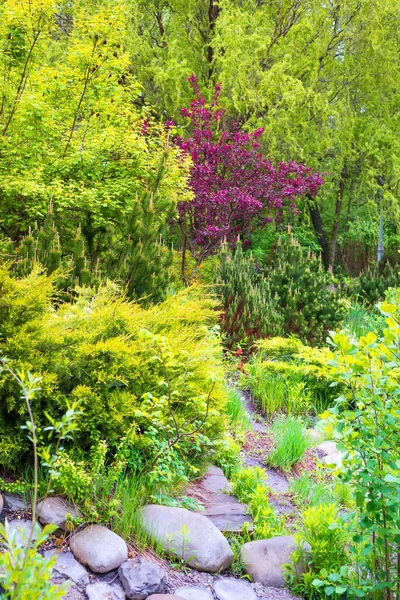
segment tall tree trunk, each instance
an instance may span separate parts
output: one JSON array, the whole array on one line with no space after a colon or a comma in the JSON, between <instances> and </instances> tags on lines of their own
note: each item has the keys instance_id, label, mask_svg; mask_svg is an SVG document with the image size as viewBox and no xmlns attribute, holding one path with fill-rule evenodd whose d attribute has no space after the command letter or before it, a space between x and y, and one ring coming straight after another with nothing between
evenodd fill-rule
<instances>
[{"instance_id":1,"label":"tall tree trunk","mask_svg":"<svg viewBox=\"0 0 400 600\"><path fill-rule=\"evenodd\" d=\"M344 194L345 186L347 175L347 170L345 165L341 172L340 177L338 195L337 195L334 220L332 230L331 248L330 255L330 267L332 271L334 267L336 255L337 243L341 213L343 205Z\"/></svg>"},{"instance_id":2,"label":"tall tree trunk","mask_svg":"<svg viewBox=\"0 0 400 600\"><path fill-rule=\"evenodd\" d=\"M330 250L328 241L324 230L321 215L317 203L311 198L309 198L309 204L308 202L309 211L313 226L317 236L322 252L322 257L325 268L327 271L329 268Z\"/></svg>"},{"instance_id":3,"label":"tall tree trunk","mask_svg":"<svg viewBox=\"0 0 400 600\"><path fill-rule=\"evenodd\" d=\"M211 79L213 72L213 64L214 52L212 44L212 40L215 28L215 24L221 10L218 4L218 0L209 0L208 12L209 28L209 36L208 43L206 47L206 57L209 64L209 78Z\"/></svg>"}]
</instances>

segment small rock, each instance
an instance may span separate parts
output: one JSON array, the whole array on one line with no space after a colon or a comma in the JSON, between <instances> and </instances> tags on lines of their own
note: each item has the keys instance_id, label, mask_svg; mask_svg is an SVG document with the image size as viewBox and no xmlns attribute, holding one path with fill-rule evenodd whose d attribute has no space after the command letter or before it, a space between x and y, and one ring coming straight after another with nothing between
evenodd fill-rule
<instances>
[{"instance_id":1,"label":"small rock","mask_svg":"<svg viewBox=\"0 0 400 600\"><path fill-rule=\"evenodd\" d=\"M121 564L127 560L128 554L126 544L122 538L105 527L98 525L92 525L73 535L70 540L70 548L76 559L81 563L97 573L105 573L118 568Z\"/></svg>"},{"instance_id":2,"label":"small rock","mask_svg":"<svg viewBox=\"0 0 400 600\"><path fill-rule=\"evenodd\" d=\"M40 526L37 522L33 525L32 521L23 519L15 519L8 522L8 530L9 536L15 540L16 545L23 547L27 547L29 538L31 538L31 542L34 542L37 538L41 530Z\"/></svg>"},{"instance_id":3,"label":"small rock","mask_svg":"<svg viewBox=\"0 0 400 600\"><path fill-rule=\"evenodd\" d=\"M85 590L89 600L125 600L126 596L123 588L118 584L113 584L111 585L105 582L97 582L87 586Z\"/></svg>"},{"instance_id":4,"label":"small rock","mask_svg":"<svg viewBox=\"0 0 400 600\"><path fill-rule=\"evenodd\" d=\"M163 569L157 565L139 557L134 559L130 559L124 562L118 569L118 573L126 594L130 600L146 600L152 594L163 594L167 588L167 576Z\"/></svg>"},{"instance_id":5,"label":"small rock","mask_svg":"<svg viewBox=\"0 0 400 600\"><path fill-rule=\"evenodd\" d=\"M183 587L175 591L176 595L184 600L214 600L211 592L205 588L201 587L193 586L189 586Z\"/></svg>"},{"instance_id":6,"label":"small rock","mask_svg":"<svg viewBox=\"0 0 400 600\"><path fill-rule=\"evenodd\" d=\"M85 568L76 560L71 552L59 552L52 550L44 552L44 556L48 558L56 555L56 562L53 568L58 573L70 579L79 585L89 585L89 576Z\"/></svg>"},{"instance_id":7,"label":"small rock","mask_svg":"<svg viewBox=\"0 0 400 600\"><path fill-rule=\"evenodd\" d=\"M24 510L27 508L27 504L22 497L17 494L11 493L4 493L4 507L11 511L15 512L19 510Z\"/></svg>"},{"instance_id":8,"label":"small rock","mask_svg":"<svg viewBox=\"0 0 400 600\"><path fill-rule=\"evenodd\" d=\"M38 503L37 507L38 513L38 519L42 525L53 524L57 526L65 532L67 529L66 523L67 519L67 514L69 514L73 517L77 517L78 513L74 506L66 502L63 498L57 497L50 497Z\"/></svg>"},{"instance_id":9,"label":"small rock","mask_svg":"<svg viewBox=\"0 0 400 600\"><path fill-rule=\"evenodd\" d=\"M142 526L147 533L155 538L165 551L180 557L190 566L200 571L215 573L230 566L233 558L233 553L228 542L216 526L205 516L180 508L152 505L148 505L141 510L142 518Z\"/></svg>"},{"instance_id":10,"label":"small rock","mask_svg":"<svg viewBox=\"0 0 400 600\"><path fill-rule=\"evenodd\" d=\"M247 581L234 579L235 578L226 578L224 579L219 579L213 586L215 595L217 596L218 600L257 600L257 597L252 588L251 584Z\"/></svg>"},{"instance_id":11,"label":"small rock","mask_svg":"<svg viewBox=\"0 0 400 600\"><path fill-rule=\"evenodd\" d=\"M317 446L317 450L320 450L325 456L337 453L338 452L336 443L332 441L325 441Z\"/></svg>"},{"instance_id":12,"label":"small rock","mask_svg":"<svg viewBox=\"0 0 400 600\"><path fill-rule=\"evenodd\" d=\"M284 586L283 566L292 562L291 556L297 547L293 537L289 536L280 536L269 539L253 541L243 545L241 549L241 557L246 571L251 577L253 582L258 582L266 586L278 588ZM296 570L299 575L306 570L306 566L303 561L296 565ZM307 544L304 549L309 552L311 547Z\"/></svg>"},{"instance_id":13,"label":"small rock","mask_svg":"<svg viewBox=\"0 0 400 600\"><path fill-rule=\"evenodd\" d=\"M321 433L316 429L314 428L312 428L307 430L307 434L309 435L310 439L314 441L314 443L319 444L321 444L323 437Z\"/></svg>"},{"instance_id":14,"label":"small rock","mask_svg":"<svg viewBox=\"0 0 400 600\"><path fill-rule=\"evenodd\" d=\"M4 504L4 500L2 495L0 493L0 515L2 512Z\"/></svg>"},{"instance_id":15,"label":"small rock","mask_svg":"<svg viewBox=\"0 0 400 600\"><path fill-rule=\"evenodd\" d=\"M338 451L338 452L331 454L328 455L323 458L323 462L328 465L333 465L338 468L342 467L343 460L343 456L344 456L342 452Z\"/></svg>"}]
</instances>

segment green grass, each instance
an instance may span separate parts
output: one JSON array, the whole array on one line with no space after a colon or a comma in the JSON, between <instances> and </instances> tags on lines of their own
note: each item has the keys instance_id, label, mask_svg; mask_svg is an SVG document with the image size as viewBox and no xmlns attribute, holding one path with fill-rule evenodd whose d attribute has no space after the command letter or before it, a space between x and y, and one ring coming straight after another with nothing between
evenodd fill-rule
<instances>
[{"instance_id":1,"label":"green grass","mask_svg":"<svg viewBox=\"0 0 400 600\"><path fill-rule=\"evenodd\" d=\"M251 429L251 422L250 418L247 413L242 399L240 393L235 389L229 389L228 394L228 400L226 406L226 411L230 420L231 424L239 427L242 431L247 431Z\"/></svg>"},{"instance_id":2,"label":"green grass","mask_svg":"<svg viewBox=\"0 0 400 600\"><path fill-rule=\"evenodd\" d=\"M306 432L303 422L299 418L291 417L280 417L273 423L274 443L275 448L268 458L268 463L272 466L287 471L303 457L305 451L310 444L310 439Z\"/></svg>"},{"instance_id":3,"label":"green grass","mask_svg":"<svg viewBox=\"0 0 400 600\"><path fill-rule=\"evenodd\" d=\"M335 503L339 506L346 508L351 508L355 505L350 486L339 482L333 482L321 480L316 482L313 478L310 473L307 472L290 481L289 490L295 497L295 501L301 508L306 503L312 506L317 506L328 503Z\"/></svg>"}]
</instances>

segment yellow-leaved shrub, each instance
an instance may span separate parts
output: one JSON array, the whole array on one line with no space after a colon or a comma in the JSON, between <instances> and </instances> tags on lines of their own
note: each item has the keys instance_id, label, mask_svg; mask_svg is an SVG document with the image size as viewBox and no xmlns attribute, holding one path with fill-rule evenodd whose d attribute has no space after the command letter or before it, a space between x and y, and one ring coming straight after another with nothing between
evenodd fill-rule
<instances>
[{"instance_id":1,"label":"yellow-leaved shrub","mask_svg":"<svg viewBox=\"0 0 400 600\"><path fill-rule=\"evenodd\" d=\"M224 427L221 411L226 403L226 390L223 380L222 350L217 327L218 314L213 300L195 287L181 291L160 304L145 308L138 303L128 301L114 283L105 283L96 291L85 288L78 289L74 300L69 303L61 303L55 299L52 279L37 271L25 279L14 279L5 266L0 271L0 352L15 370L29 370L41 378L41 389L34 401L33 408L40 435L47 422L46 412L55 417L62 415L72 401L78 400L81 412L69 451L85 460L89 455L91 448L101 440L105 440L111 456L122 438L128 436L131 441L127 463L136 468L150 463L155 469L158 462L178 461L183 470L195 469L213 449L213 440L220 438ZM28 418L15 384L5 371L0 376L0 465L8 469L17 467L29 451L29 444L21 427Z\"/></svg>"}]
</instances>

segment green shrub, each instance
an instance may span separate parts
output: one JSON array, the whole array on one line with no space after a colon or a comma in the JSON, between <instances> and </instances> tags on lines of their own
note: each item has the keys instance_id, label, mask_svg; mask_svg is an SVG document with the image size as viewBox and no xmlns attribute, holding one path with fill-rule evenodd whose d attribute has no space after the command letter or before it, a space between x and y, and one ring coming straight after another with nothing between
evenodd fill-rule
<instances>
[{"instance_id":1,"label":"green shrub","mask_svg":"<svg viewBox=\"0 0 400 600\"><path fill-rule=\"evenodd\" d=\"M388 289L399 285L400 281L398 265L394 267L388 262L379 265L375 262L370 265L358 278L355 285L352 290L352 295L359 298L360 301L373 305L379 301L384 299L385 293Z\"/></svg>"},{"instance_id":2,"label":"green shrub","mask_svg":"<svg viewBox=\"0 0 400 600\"><path fill-rule=\"evenodd\" d=\"M268 462L273 466L281 469L285 471L289 470L297 462L301 459L305 451L310 444L310 440L307 435L302 421L293 417L280 417L273 423L274 443L274 449L268 457Z\"/></svg>"},{"instance_id":3,"label":"green shrub","mask_svg":"<svg viewBox=\"0 0 400 600\"><path fill-rule=\"evenodd\" d=\"M226 388L223 381L222 348L215 324L218 317L214 302L198 290L192 288L170 297L164 303L147 309L125 299L114 284L107 284L95 291L80 289L75 303L61 304L56 311L52 304L53 285L51 279L36 271L24 279L14 279L3 265L0 270L1 309L0 314L0 349L14 367L31 371L42 376L42 388L34 403L33 409L39 428L46 422L46 413L56 416L63 414L71 401L78 402L82 411L70 450L81 460L86 461L93 446L105 439L111 456L124 436L130 436L130 461L138 468L158 457L154 469L163 468L163 477L171 477L171 464L187 474L212 451L213 440L219 438L224 428L224 419L221 415L226 402ZM26 411L17 400L18 395L15 384L4 371L0 377L0 453L2 466L14 469L27 455L25 440L20 428L26 420Z\"/></svg>"},{"instance_id":4,"label":"green shrub","mask_svg":"<svg viewBox=\"0 0 400 600\"><path fill-rule=\"evenodd\" d=\"M273 251L265 257L260 266L261 273L268 282L271 297L279 297L278 310L282 313L284 324L284 333L289 334L294 334L304 341L320 344L325 341L329 331L335 329L344 317L346 310L335 281L332 275L324 270L320 255L305 250L291 234L289 229L288 235L283 235Z\"/></svg>"},{"instance_id":5,"label":"green shrub","mask_svg":"<svg viewBox=\"0 0 400 600\"><path fill-rule=\"evenodd\" d=\"M308 600L315 600L328 597L325 593L314 586L313 582L321 572L339 572L341 568L347 561L346 548L349 538L347 526L341 519L338 513L337 505L333 503L325 503L315 507L308 508L302 512L301 519L302 523L300 530L296 536L299 548L303 547L305 542L311 546L311 568L309 572L301 575L299 579L291 572L289 576L289 581L293 590ZM302 559L303 551L295 551L294 558L295 562ZM336 599L332 593L328 595Z\"/></svg>"},{"instance_id":6,"label":"green shrub","mask_svg":"<svg viewBox=\"0 0 400 600\"><path fill-rule=\"evenodd\" d=\"M278 337L259 341L257 344L258 352L245 367L247 377L243 377L243 385L247 386L253 394L255 401L269 418L279 412L300 416L305 414L316 415L332 405L339 389L331 387L335 380L329 370L329 362L333 355L328 349L318 349L303 345L300 341L293 338L282 338Z\"/></svg>"},{"instance_id":7,"label":"green shrub","mask_svg":"<svg viewBox=\"0 0 400 600\"><path fill-rule=\"evenodd\" d=\"M217 281L216 290L222 299L223 312L221 320L221 325L226 337L226 344L230 347L242 341L249 343L262 337L278 335L283 331L282 327L283 323L278 304L278 298L271 294L268 282L257 270L256 263L250 254L245 254L239 244L232 255L225 247L221 253L220 269L216 276Z\"/></svg>"},{"instance_id":8,"label":"green shrub","mask_svg":"<svg viewBox=\"0 0 400 600\"><path fill-rule=\"evenodd\" d=\"M345 392L339 397L336 405L324 416L333 428L333 434L338 443L338 448L344 452L343 464L337 475L343 484L350 486L354 493L356 507L350 521L351 541L349 547L351 559L347 572L342 572L340 579L336 579L336 574L327 572L316 585L326 591L336 585L350 596L390 599L398 592L400 584L399 569L393 558L399 551L400 509L399 447L400 439L400 390L399 383L400 361L399 351L400 335L400 291L397 287L387 295L391 300L380 303L379 308L387 323L382 335L372 332L358 338L344 331L334 335L335 359L332 363L336 378L346 385Z\"/></svg>"},{"instance_id":9,"label":"green shrub","mask_svg":"<svg viewBox=\"0 0 400 600\"><path fill-rule=\"evenodd\" d=\"M278 535L284 535L284 519L277 516L274 509L269 500L269 489L265 483L266 474L264 470L258 467L254 468L250 467L241 469L234 474L232 480L233 491L240 501L248 505L253 519L254 530L251 536L254 539L266 539Z\"/></svg>"}]
</instances>

